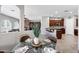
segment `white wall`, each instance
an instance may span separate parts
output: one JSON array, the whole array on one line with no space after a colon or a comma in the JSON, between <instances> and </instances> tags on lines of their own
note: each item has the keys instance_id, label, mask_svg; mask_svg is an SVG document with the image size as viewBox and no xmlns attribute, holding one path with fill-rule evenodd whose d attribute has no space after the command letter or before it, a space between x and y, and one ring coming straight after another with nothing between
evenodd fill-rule
<instances>
[{"instance_id":1,"label":"white wall","mask_svg":"<svg viewBox=\"0 0 79 59\"><path fill-rule=\"evenodd\" d=\"M7 50L7 51L11 49L15 46L16 43L17 45L18 39L17 38L19 33L0 33L0 50Z\"/></svg>"},{"instance_id":2,"label":"white wall","mask_svg":"<svg viewBox=\"0 0 79 59\"><path fill-rule=\"evenodd\" d=\"M65 18L65 24L66 34L69 34L74 35L74 17L70 17L72 18Z\"/></svg>"},{"instance_id":3,"label":"white wall","mask_svg":"<svg viewBox=\"0 0 79 59\"><path fill-rule=\"evenodd\" d=\"M45 34L46 30L47 27L48 29L49 25L49 17L43 16L41 20L41 34Z\"/></svg>"}]
</instances>

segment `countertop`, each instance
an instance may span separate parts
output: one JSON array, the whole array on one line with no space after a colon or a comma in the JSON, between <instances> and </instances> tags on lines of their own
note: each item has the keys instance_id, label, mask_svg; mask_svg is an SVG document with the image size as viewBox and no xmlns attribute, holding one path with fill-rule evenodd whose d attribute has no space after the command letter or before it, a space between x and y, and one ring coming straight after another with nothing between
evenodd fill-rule
<instances>
[{"instance_id":1,"label":"countertop","mask_svg":"<svg viewBox=\"0 0 79 59\"><path fill-rule=\"evenodd\" d=\"M52 29L50 30L54 29L57 29L66 28L63 26L52 26L45 29Z\"/></svg>"}]
</instances>

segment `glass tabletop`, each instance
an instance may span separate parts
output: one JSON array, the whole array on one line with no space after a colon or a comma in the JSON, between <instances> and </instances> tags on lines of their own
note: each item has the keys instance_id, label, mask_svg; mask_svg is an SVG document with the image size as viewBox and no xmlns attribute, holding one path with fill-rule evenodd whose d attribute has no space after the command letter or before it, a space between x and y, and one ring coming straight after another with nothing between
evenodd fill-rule
<instances>
[{"instance_id":1,"label":"glass tabletop","mask_svg":"<svg viewBox=\"0 0 79 59\"><path fill-rule=\"evenodd\" d=\"M32 47L34 46L30 43L26 43L26 45L30 48L25 52L28 53L45 53L43 51L45 47L50 48L56 49L55 48L56 44L52 42L50 43L44 42L46 43L38 47Z\"/></svg>"},{"instance_id":2,"label":"glass tabletop","mask_svg":"<svg viewBox=\"0 0 79 59\"><path fill-rule=\"evenodd\" d=\"M17 49L25 46L28 46L28 48L25 53L44 53L44 49L45 47L54 49L55 50L56 43L52 42L51 43L45 42L42 41L42 44L40 46L36 47L33 46L32 42L26 42L21 44ZM14 51L15 49L11 52L13 53L17 53Z\"/></svg>"}]
</instances>

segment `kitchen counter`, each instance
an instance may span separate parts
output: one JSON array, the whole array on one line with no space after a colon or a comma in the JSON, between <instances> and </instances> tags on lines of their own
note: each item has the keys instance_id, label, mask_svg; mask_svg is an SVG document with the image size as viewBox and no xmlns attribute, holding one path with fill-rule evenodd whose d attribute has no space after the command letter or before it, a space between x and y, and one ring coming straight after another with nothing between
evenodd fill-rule
<instances>
[{"instance_id":1,"label":"kitchen counter","mask_svg":"<svg viewBox=\"0 0 79 59\"><path fill-rule=\"evenodd\" d=\"M65 27L63 26L52 26L48 28L46 29L61 29Z\"/></svg>"},{"instance_id":2,"label":"kitchen counter","mask_svg":"<svg viewBox=\"0 0 79 59\"><path fill-rule=\"evenodd\" d=\"M59 30L65 27L63 26L52 26L45 29L48 30L46 31L53 32L55 30Z\"/></svg>"}]
</instances>

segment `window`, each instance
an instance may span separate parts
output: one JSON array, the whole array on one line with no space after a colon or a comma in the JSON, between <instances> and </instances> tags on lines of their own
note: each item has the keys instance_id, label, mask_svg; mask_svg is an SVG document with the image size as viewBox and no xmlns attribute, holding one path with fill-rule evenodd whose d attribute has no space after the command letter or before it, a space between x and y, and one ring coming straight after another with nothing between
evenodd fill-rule
<instances>
[{"instance_id":1,"label":"window","mask_svg":"<svg viewBox=\"0 0 79 59\"><path fill-rule=\"evenodd\" d=\"M10 21L11 20L3 20L1 26L1 32L6 32L6 33L10 31L12 29L12 25Z\"/></svg>"}]
</instances>

